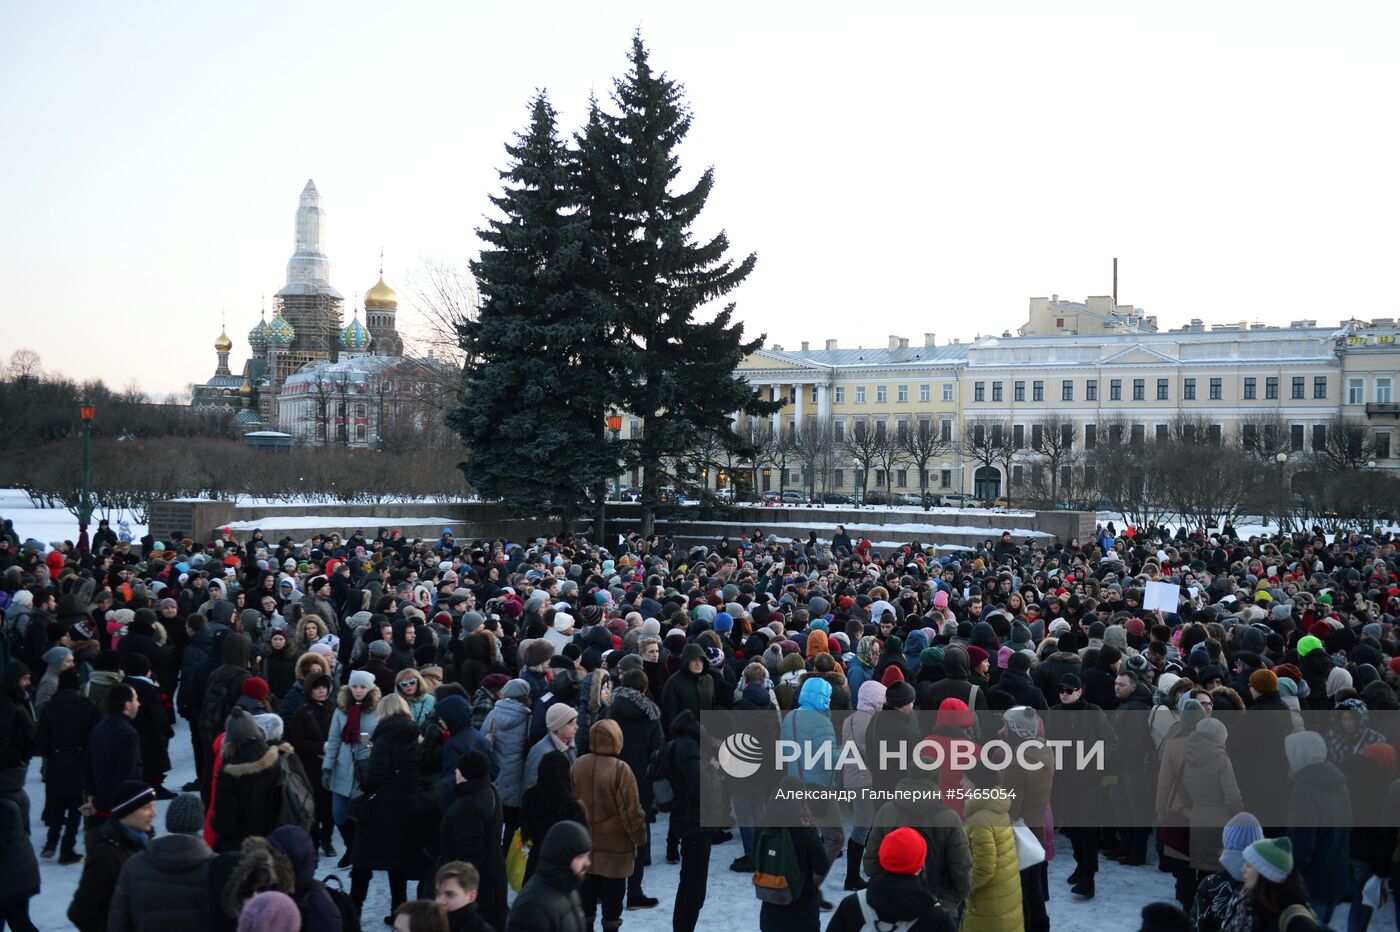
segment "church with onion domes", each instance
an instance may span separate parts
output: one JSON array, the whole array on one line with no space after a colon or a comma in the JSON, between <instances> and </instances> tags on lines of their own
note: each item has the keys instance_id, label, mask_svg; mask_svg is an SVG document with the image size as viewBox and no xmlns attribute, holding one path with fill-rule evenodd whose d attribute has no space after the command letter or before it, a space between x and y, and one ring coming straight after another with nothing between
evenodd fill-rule
<instances>
[{"instance_id":1,"label":"church with onion domes","mask_svg":"<svg viewBox=\"0 0 1400 932\"><path fill-rule=\"evenodd\" d=\"M237 435L258 431L282 431L301 443L338 443L348 446L374 446L386 426L385 409L401 410L400 392L413 392L413 378L423 366L440 366L431 359L415 360L404 356L404 342L397 329L398 296L384 279L382 256L378 280L363 296L363 310L353 309L346 323L343 296L330 284L330 262L323 245L325 215L315 183L309 179L301 193L296 214L294 255L288 260L285 284L276 292L271 320L265 307L247 336L249 355L238 375L228 366L234 343L223 328L213 346L218 360L213 377L193 388L192 406L195 410L231 413Z\"/></svg>"}]
</instances>

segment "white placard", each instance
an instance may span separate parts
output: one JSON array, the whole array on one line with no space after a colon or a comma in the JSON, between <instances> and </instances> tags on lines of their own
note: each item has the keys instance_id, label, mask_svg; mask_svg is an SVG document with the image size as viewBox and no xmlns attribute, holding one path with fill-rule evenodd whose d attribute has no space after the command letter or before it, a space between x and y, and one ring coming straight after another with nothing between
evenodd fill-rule
<instances>
[{"instance_id":1,"label":"white placard","mask_svg":"<svg viewBox=\"0 0 1400 932\"><path fill-rule=\"evenodd\" d=\"M1149 581L1144 594L1144 610L1149 611L1160 609L1165 612L1176 613L1179 604L1181 587L1177 584L1154 581Z\"/></svg>"}]
</instances>

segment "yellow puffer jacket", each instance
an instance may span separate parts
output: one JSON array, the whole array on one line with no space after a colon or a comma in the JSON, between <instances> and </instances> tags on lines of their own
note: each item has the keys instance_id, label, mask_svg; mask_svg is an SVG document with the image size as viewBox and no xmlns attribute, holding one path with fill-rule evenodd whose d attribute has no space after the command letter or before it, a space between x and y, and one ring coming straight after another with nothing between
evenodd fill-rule
<instances>
[{"instance_id":1,"label":"yellow puffer jacket","mask_svg":"<svg viewBox=\"0 0 1400 932\"><path fill-rule=\"evenodd\" d=\"M973 858L973 880L960 927L963 932L1020 932L1023 928L1022 899L1015 840L1009 817L1010 800L1006 799L968 800L965 812L965 826Z\"/></svg>"}]
</instances>

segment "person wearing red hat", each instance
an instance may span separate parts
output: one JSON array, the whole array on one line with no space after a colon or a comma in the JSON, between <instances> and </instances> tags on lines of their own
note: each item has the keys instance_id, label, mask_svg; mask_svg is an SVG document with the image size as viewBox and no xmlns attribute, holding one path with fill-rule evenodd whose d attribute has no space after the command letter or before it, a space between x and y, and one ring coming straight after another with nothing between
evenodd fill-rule
<instances>
[{"instance_id":1,"label":"person wearing red hat","mask_svg":"<svg viewBox=\"0 0 1400 932\"><path fill-rule=\"evenodd\" d=\"M927 854L927 843L921 832L908 826L898 828L883 837L879 845L878 858L882 871L871 878L866 889L849 895L840 903L827 927L827 932L854 932L886 926L905 928L910 932L952 932L957 926L923 883L922 874Z\"/></svg>"}]
</instances>

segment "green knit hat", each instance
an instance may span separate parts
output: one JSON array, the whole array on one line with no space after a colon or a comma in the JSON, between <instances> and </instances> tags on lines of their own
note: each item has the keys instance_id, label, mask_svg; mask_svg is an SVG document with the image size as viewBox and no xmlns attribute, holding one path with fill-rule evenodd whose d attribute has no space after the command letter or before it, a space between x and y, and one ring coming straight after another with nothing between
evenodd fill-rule
<instances>
[{"instance_id":1,"label":"green knit hat","mask_svg":"<svg viewBox=\"0 0 1400 932\"><path fill-rule=\"evenodd\" d=\"M929 647L920 652L920 661L922 668L931 669L942 663L944 658L944 652L942 648L938 647Z\"/></svg>"},{"instance_id":2,"label":"green knit hat","mask_svg":"<svg viewBox=\"0 0 1400 932\"><path fill-rule=\"evenodd\" d=\"M1297 646L1297 650L1299 657L1303 657L1314 650L1323 648L1322 642L1315 636L1309 635L1300 639Z\"/></svg>"},{"instance_id":3,"label":"green knit hat","mask_svg":"<svg viewBox=\"0 0 1400 932\"><path fill-rule=\"evenodd\" d=\"M1283 884L1293 869L1293 857L1291 843L1287 837L1281 837L1274 839L1265 839L1255 842L1245 849L1243 856L1245 862L1251 866L1270 882Z\"/></svg>"}]
</instances>

